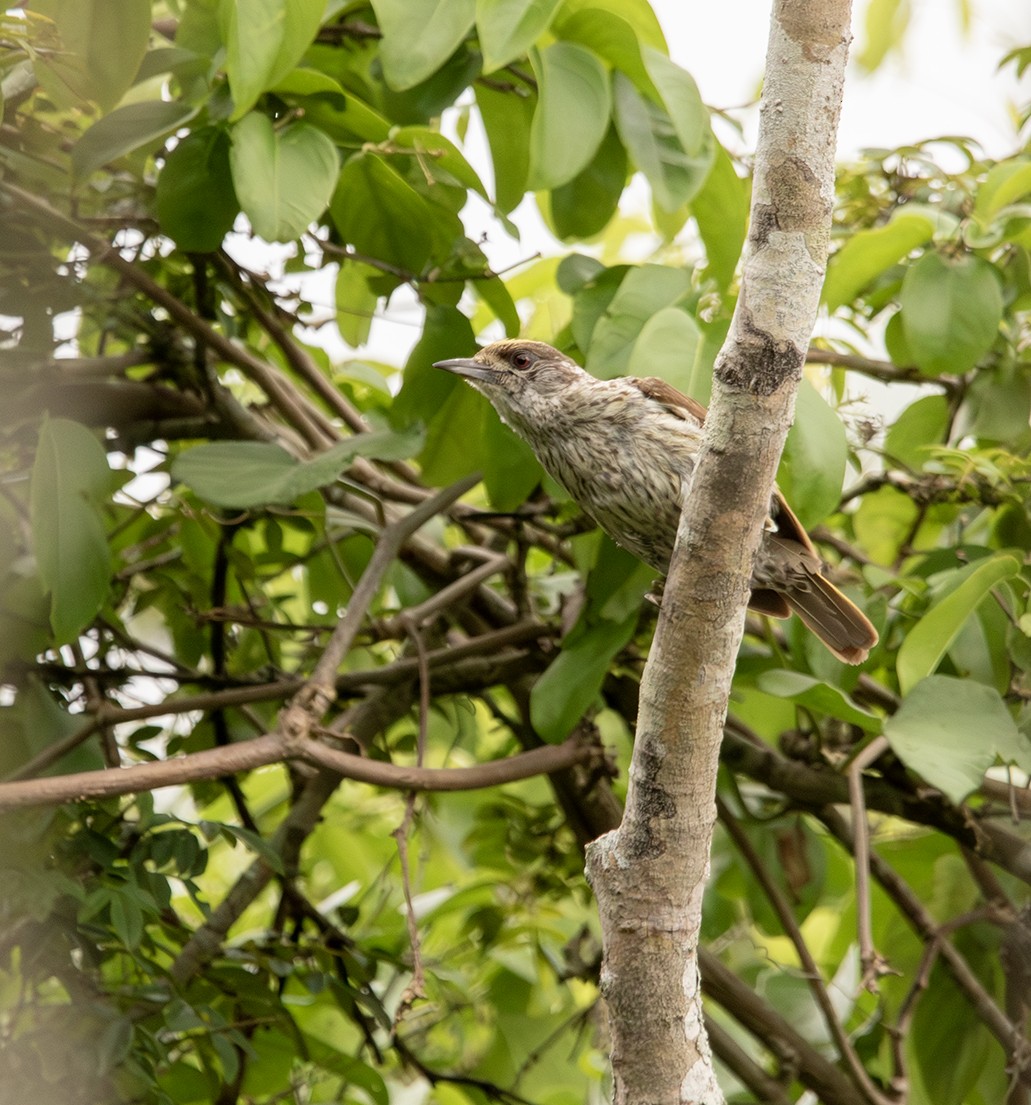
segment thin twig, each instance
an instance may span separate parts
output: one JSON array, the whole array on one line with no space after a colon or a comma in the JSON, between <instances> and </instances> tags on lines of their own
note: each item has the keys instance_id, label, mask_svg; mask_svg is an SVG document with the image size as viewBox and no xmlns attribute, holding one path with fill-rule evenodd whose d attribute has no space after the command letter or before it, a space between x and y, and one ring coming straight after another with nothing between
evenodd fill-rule
<instances>
[{"instance_id":1,"label":"thin twig","mask_svg":"<svg viewBox=\"0 0 1031 1105\"><path fill-rule=\"evenodd\" d=\"M766 865L758 855L737 819L718 797L717 808L720 820L749 867L778 916L785 932L794 946L802 967L804 976L839 1052L857 1086L870 1105L896 1105L898 1098L884 1095L870 1078L839 1018L825 986L818 966L814 960L789 904L772 878Z\"/></svg>"},{"instance_id":2,"label":"thin twig","mask_svg":"<svg viewBox=\"0 0 1031 1105\"><path fill-rule=\"evenodd\" d=\"M872 924L869 876L870 850L869 833L863 779L865 769L891 748L885 736L877 736L850 761L846 772L852 816L854 843L854 864L856 891L857 925L863 986L872 992L876 992L876 979L887 972L887 963L874 946Z\"/></svg>"}]
</instances>

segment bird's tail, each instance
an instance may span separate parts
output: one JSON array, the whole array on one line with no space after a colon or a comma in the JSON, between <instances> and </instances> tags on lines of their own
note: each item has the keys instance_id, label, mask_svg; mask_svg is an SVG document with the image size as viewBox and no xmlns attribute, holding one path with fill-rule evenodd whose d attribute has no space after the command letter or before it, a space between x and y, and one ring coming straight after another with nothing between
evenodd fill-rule
<instances>
[{"instance_id":1,"label":"bird's tail","mask_svg":"<svg viewBox=\"0 0 1031 1105\"><path fill-rule=\"evenodd\" d=\"M871 623L857 606L823 576L814 573L803 587L787 589L782 592L791 608L811 631L842 661L853 665L862 663L878 640L878 634Z\"/></svg>"}]
</instances>

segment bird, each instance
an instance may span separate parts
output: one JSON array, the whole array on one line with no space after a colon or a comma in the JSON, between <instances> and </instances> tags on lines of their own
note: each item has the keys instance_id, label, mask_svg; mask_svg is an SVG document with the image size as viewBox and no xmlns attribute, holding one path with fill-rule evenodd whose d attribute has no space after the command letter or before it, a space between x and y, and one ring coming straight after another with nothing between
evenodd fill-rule
<instances>
[{"instance_id":1,"label":"bird","mask_svg":"<svg viewBox=\"0 0 1031 1105\"><path fill-rule=\"evenodd\" d=\"M463 378L492 403L502 420L531 447L545 470L563 486L574 501L615 541L663 575L667 572L677 534L683 499L701 445L706 408L661 379L644 377L595 378L562 352L541 341L507 339L484 346L473 356L436 361L433 366ZM879 636L862 611L823 575L824 565L811 540L777 488L753 570L749 608L772 617L786 618L793 612L843 662L855 665L865 661Z\"/></svg>"}]
</instances>

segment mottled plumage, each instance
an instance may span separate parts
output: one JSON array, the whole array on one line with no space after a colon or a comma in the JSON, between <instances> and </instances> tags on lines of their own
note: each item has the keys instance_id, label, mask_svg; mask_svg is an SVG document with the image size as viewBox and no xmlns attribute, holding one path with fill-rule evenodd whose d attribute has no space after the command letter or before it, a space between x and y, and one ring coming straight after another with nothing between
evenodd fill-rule
<instances>
[{"instance_id":1,"label":"mottled plumage","mask_svg":"<svg viewBox=\"0 0 1031 1105\"><path fill-rule=\"evenodd\" d=\"M676 537L685 483L693 470L702 435L705 408L661 380L649 378L596 379L551 346L538 342L508 339L483 348L475 357L440 361L436 366L463 376L492 402L502 419L531 446L544 467L613 539L662 573L666 573ZM772 505L770 528L765 535L754 568L751 607L772 616L785 617L794 609L810 629L843 661L860 664L877 639L875 630L858 608L822 576L822 562L800 524L778 491Z\"/></svg>"}]
</instances>

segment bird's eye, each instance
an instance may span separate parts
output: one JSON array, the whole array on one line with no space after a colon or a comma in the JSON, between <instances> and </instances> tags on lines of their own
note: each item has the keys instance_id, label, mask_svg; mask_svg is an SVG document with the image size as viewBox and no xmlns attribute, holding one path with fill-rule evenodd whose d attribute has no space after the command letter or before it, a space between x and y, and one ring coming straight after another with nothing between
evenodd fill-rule
<instances>
[{"instance_id":1,"label":"bird's eye","mask_svg":"<svg viewBox=\"0 0 1031 1105\"><path fill-rule=\"evenodd\" d=\"M523 350L519 350L512 354L511 361L512 366L519 369L524 369L529 367L533 361L533 356L529 351Z\"/></svg>"}]
</instances>

